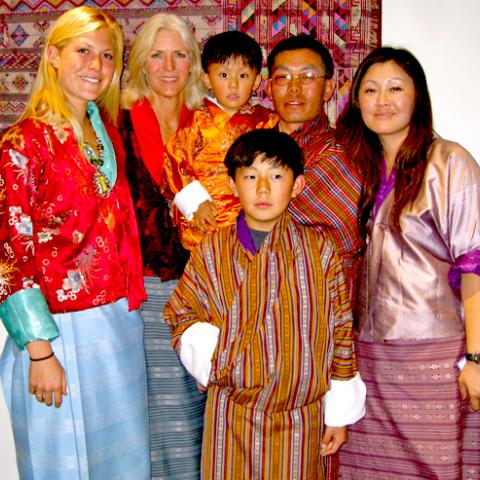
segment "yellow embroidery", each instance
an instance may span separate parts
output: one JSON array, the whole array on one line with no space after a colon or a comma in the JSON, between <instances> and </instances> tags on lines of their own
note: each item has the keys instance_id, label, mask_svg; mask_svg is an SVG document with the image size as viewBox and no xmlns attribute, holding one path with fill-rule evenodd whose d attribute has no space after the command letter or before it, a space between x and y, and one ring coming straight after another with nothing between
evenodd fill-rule
<instances>
[{"instance_id":1,"label":"yellow embroidery","mask_svg":"<svg viewBox=\"0 0 480 480\"><path fill-rule=\"evenodd\" d=\"M11 287L13 283L13 272L19 270L15 266L15 262L9 262L5 260L0 260L0 295L6 295L11 292Z\"/></svg>"},{"instance_id":2,"label":"yellow embroidery","mask_svg":"<svg viewBox=\"0 0 480 480\"><path fill-rule=\"evenodd\" d=\"M24 148L24 137L21 130L18 126L13 126L5 131L5 132L1 139L0 147L2 147L4 143L11 142L14 149L23 150Z\"/></svg>"},{"instance_id":3,"label":"yellow embroidery","mask_svg":"<svg viewBox=\"0 0 480 480\"><path fill-rule=\"evenodd\" d=\"M2 205L2 201L3 203L6 199L6 188L2 187L4 188L0 188L0 205ZM6 211L0 209L0 215L2 215L6 213Z\"/></svg>"},{"instance_id":4,"label":"yellow embroidery","mask_svg":"<svg viewBox=\"0 0 480 480\"><path fill-rule=\"evenodd\" d=\"M103 220L109 230L109 231L113 231L115 227L116 222L115 221L115 215L111 208L107 209L101 213Z\"/></svg>"}]
</instances>

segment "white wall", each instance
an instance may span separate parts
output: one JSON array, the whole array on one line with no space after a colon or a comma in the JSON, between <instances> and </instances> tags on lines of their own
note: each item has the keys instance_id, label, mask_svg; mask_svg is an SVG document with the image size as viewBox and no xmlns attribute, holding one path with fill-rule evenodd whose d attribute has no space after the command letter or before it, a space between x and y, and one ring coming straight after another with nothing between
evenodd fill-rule
<instances>
[{"instance_id":1,"label":"white wall","mask_svg":"<svg viewBox=\"0 0 480 480\"><path fill-rule=\"evenodd\" d=\"M8 413L5 406L3 395L0 391L0 477L3 480L17 480L18 476L15 461L15 457L13 440ZM0 321L0 353L3 349L3 345L6 337L6 333Z\"/></svg>"},{"instance_id":2,"label":"white wall","mask_svg":"<svg viewBox=\"0 0 480 480\"><path fill-rule=\"evenodd\" d=\"M480 95L477 90L480 79L480 55L478 50L480 45L480 2L476 0L383 0L382 25L382 43L388 45L407 48L417 57L425 70L433 105L434 127L439 135L462 144L480 163Z\"/></svg>"},{"instance_id":3,"label":"white wall","mask_svg":"<svg viewBox=\"0 0 480 480\"><path fill-rule=\"evenodd\" d=\"M440 136L462 143L480 162L480 95L477 90L480 79L480 55L478 51L480 44L480 2L476 0L383 0L382 36L384 44L406 47L414 53L425 69L433 103L435 127ZM0 394L0 475L3 480L17 480L14 453L8 418L3 401ZM4 330L0 326L0 345L3 344Z\"/></svg>"}]
</instances>

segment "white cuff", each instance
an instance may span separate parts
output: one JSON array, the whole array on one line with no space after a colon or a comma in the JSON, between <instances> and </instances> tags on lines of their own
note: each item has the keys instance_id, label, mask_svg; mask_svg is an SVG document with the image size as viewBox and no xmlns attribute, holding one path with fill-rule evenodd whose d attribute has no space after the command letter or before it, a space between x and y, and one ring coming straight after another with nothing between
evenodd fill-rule
<instances>
[{"instance_id":1,"label":"white cuff","mask_svg":"<svg viewBox=\"0 0 480 480\"><path fill-rule=\"evenodd\" d=\"M218 341L219 328L206 322L197 322L184 331L181 337L180 344L180 360L187 370L195 379L200 384L205 387L207 386L211 370L211 360Z\"/></svg>"},{"instance_id":2,"label":"white cuff","mask_svg":"<svg viewBox=\"0 0 480 480\"><path fill-rule=\"evenodd\" d=\"M366 387L358 372L353 378L345 381L331 380L331 385L324 397L324 404L325 410L324 419L325 425L333 427L340 427L352 424L361 419L365 414Z\"/></svg>"},{"instance_id":3,"label":"white cuff","mask_svg":"<svg viewBox=\"0 0 480 480\"><path fill-rule=\"evenodd\" d=\"M467 361L466 358L467 357L463 357L455 363L459 371L461 372L465 366Z\"/></svg>"},{"instance_id":4,"label":"white cuff","mask_svg":"<svg viewBox=\"0 0 480 480\"><path fill-rule=\"evenodd\" d=\"M187 220L192 220L193 214L197 211L200 204L207 200L213 201L208 192L197 179L187 185L175 195L173 202Z\"/></svg>"}]
</instances>

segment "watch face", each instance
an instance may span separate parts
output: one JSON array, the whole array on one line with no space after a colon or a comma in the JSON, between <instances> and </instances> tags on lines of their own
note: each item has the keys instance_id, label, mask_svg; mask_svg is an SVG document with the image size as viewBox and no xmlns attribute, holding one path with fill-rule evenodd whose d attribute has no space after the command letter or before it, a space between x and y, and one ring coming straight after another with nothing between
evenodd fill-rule
<instances>
[{"instance_id":1,"label":"watch face","mask_svg":"<svg viewBox=\"0 0 480 480\"><path fill-rule=\"evenodd\" d=\"M480 352L475 352L474 354L468 353L466 355L467 360L480 364Z\"/></svg>"}]
</instances>

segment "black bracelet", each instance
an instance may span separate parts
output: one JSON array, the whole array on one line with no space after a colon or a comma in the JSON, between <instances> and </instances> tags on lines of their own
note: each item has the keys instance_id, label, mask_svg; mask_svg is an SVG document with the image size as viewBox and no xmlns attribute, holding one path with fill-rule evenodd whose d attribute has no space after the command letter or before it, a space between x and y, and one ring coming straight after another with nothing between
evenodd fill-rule
<instances>
[{"instance_id":1,"label":"black bracelet","mask_svg":"<svg viewBox=\"0 0 480 480\"><path fill-rule=\"evenodd\" d=\"M29 357L31 362L36 362L46 360L54 356L54 352L52 351L50 354L44 357L38 358L34 358L36 359Z\"/></svg>"}]
</instances>

